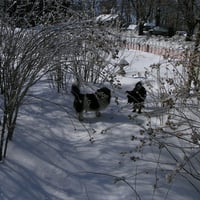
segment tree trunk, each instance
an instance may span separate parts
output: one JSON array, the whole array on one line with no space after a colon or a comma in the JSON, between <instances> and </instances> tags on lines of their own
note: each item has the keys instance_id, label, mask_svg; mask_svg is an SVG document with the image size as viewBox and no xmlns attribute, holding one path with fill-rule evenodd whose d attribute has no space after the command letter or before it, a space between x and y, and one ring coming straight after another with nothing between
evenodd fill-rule
<instances>
[{"instance_id":1,"label":"tree trunk","mask_svg":"<svg viewBox=\"0 0 200 200\"><path fill-rule=\"evenodd\" d=\"M141 20L139 23L139 24L138 28L139 26L138 35L143 35L144 33L143 32L143 28L144 24Z\"/></svg>"},{"instance_id":2,"label":"tree trunk","mask_svg":"<svg viewBox=\"0 0 200 200\"><path fill-rule=\"evenodd\" d=\"M9 113L8 114L8 121L7 119L8 123L7 121L8 125L7 124L8 131L8 139L11 141L13 137L15 127L18 114L19 109L19 105L16 105L14 109L15 110L13 110Z\"/></svg>"},{"instance_id":3,"label":"tree trunk","mask_svg":"<svg viewBox=\"0 0 200 200\"><path fill-rule=\"evenodd\" d=\"M3 159L3 154L4 142L6 130L7 116L7 115L4 111L4 114L2 126L1 134L0 149L0 161L4 160Z\"/></svg>"}]
</instances>

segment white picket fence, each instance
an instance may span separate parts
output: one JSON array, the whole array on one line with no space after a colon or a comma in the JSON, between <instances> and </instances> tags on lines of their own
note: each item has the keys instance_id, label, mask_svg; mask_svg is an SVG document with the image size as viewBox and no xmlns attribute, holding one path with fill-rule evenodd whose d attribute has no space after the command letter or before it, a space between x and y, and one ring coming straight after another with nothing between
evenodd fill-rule
<instances>
[{"instance_id":1,"label":"white picket fence","mask_svg":"<svg viewBox=\"0 0 200 200\"><path fill-rule=\"evenodd\" d=\"M150 39L143 37L124 37L123 40L123 45L125 48L152 53L157 55L161 55L165 57L169 57L179 59L181 59L186 56L186 52L189 55L193 46L193 43L189 42L185 42L181 41L182 42L173 41L165 39L160 39L160 40L152 38Z\"/></svg>"}]
</instances>

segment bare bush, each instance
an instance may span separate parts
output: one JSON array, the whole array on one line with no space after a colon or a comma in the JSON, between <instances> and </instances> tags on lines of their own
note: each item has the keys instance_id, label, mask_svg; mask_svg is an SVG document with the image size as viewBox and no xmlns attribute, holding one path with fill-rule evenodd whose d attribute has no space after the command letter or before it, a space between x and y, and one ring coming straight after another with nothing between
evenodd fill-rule
<instances>
[{"instance_id":1,"label":"bare bush","mask_svg":"<svg viewBox=\"0 0 200 200\"><path fill-rule=\"evenodd\" d=\"M95 22L89 21L84 22L70 24L68 23L62 24L58 27L60 35L58 41L62 46L62 50L55 58L54 62L56 63L53 68L49 75L51 81L53 86L59 91L63 89L66 91L69 77L77 79L77 78L82 82L89 83L101 83L106 81L110 81L113 76L113 70L112 70L114 66L110 68L109 66L112 65L111 59L115 58L113 54L118 51L120 44L120 39L118 35L113 32L109 31L109 29L98 25Z\"/></svg>"},{"instance_id":2,"label":"bare bush","mask_svg":"<svg viewBox=\"0 0 200 200\"><path fill-rule=\"evenodd\" d=\"M199 59L199 53L195 52L189 55L187 51L182 60L172 59L166 60L166 63L159 63L151 66L151 72L146 72L147 75L156 74L154 78L157 83L157 88L153 88L149 82L149 88L151 96L153 107L158 109L146 113L147 121L146 126L142 128L140 142L136 151L137 153L131 158L136 162L145 159L145 152L149 151L148 149L153 147L158 150L159 154L157 159L151 161L156 165L156 178L154 190L158 189L160 179L159 174L165 174L165 180L167 184L172 184L177 176L184 178L187 182L193 186L196 191L200 193L199 183L200 179L199 158L200 153L199 149L200 143L200 128L199 91L199 70L198 72L199 62L195 62ZM152 123L156 116L161 125L156 125ZM163 102L163 97L164 99L164 105ZM193 67L191 71L191 66Z\"/></svg>"},{"instance_id":3,"label":"bare bush","mask_svg":"<svg viewBox=\"0 0 200 200\"><path fill-rule=\"evenodd\" d=\"M3 113L3 123L1 136L0 157L0 161L2 158L4 142L6 140L5 147L4 156L5 158L8 140L12 140L17 118L20 106L21 106L27 93L31 87L47 73L51 69L53 64L52 60L57 54L60 50L59 44L55 46L56 43L57 33L48 29L34 30L20 29L12 27L7 24L2 22L1 25L1 44L0 48L1 64L0 68L1 74L1 78L0 80L3 103L2 109Z\"/></svg>"},{"instance_id":4,"label":"bare bush","mask_svg":"<svg viewBox=\"0 0 200 200\"><path fill-rule=\"evenodd\" d=\"M22 104L27 93L32 86L46 74L50 77L52 85L56 87L58 92L62 90L62 89L66 91L68 82L71 76L86 82L91 82L95 83L107 80L111 73L107 67L109 65L105 60L110 56L112 51L117 48L118 41L114 43L115 39L114 34L107 32L101 27L94 23L82 20L81 22L76 19L72 19L67 22L55 25L24 29L8 25L10 23L5 23L1 22L1 44L0 48L1 64L1 74L0 78L3 103L2 109L3 113L3 122L1 138L0 155L2 160L3 148L5 146L4 157L6 154L7 144L9 140L12 140L19 109Z\"/></svg>"}]
</instances>

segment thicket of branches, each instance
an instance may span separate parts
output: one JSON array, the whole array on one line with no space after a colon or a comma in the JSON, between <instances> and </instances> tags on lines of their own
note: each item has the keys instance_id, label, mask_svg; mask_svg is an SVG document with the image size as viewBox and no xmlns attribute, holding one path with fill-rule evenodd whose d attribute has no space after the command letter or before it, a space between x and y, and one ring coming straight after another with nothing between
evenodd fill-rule
<instances>
[{"instance_id":1,"label":"thicket of branches","mask_svg":"<svg viewBox=\"0 0 200 200\"><path fill-rule=\"evenodd\" d=\"M12 140L16 123L17 118L20 107L23 102L24 98L31 87L45 74L51 69L51 58L55 56L55 55L59 49L55 48L55 42L53 38L55 39L56 35L54 32L34 31L29 31L12 27L5 23L1 21L1 43L0 50L1 54L0 56L1 62L0 69L1 73L0 78L1 89L2 111L2 123L0 153L0 160L2 160L3 154L5 158L8 140ZM3 153L3 147L5 148Z\"/></svg>"},{"instance_id":2,"label":"thicket of branches","mask_svg":"<svg viewBox=\"0 0 200 200\"><path fill-rule=\"evenodd\" d=\"M23 103L26 96L30 88L46 74L50 78L51 82L56 88L59 93L62 89L66 91L69 78L78 78L84 82L91 82L95 83L107 80L111 72L104 70L107 64L105 61L108 56L116 49L119 41L115 41L113 33L110 32L102 27L101 28L94 22L86 20L80 20L76 16L67 20L63 23L59 22L55 25L45 25L35 28L18 28L9 22L14 18L5 18L1 21L0 26L1 33L0 38L0 70L1 72L0 77L2 128L0 142L0 160L2 160L6 155L8 141L13 139L13 136L20 107Z\"/></svg>"},{"instance_id":3,"label":"thicket of branches","mask_svg":"<svg viewBox=\"0 0 200 200\"><path fill-rule=\"evenodd\" d=\"M49 75L53 85L57 88L58 92L67 87L66 77L71 73L71 77L78 78L82 82L86 82L99 83L105 81L107 81L112 78L112 72L107 67L109 63L108 58L111 57L118 48L120 44L120 39L118 39L117 34L109 31L109 29L99 28L97 24L85 24L85 22L80 22L73 26L64 26L63 34L60 34L60 41L68 41L66 47L65 45L61 53L55 57L55 62L57 63L52 71Z\"/></svg>"}]
</instances>

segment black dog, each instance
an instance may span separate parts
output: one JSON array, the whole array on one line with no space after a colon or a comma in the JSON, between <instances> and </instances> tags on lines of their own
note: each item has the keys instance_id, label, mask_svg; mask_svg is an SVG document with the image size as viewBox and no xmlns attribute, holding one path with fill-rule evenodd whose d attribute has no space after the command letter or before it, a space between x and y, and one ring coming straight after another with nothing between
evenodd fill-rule
<instances>
[{"instance_id":1,"label":"black dog","mask_svg":"<svg viewBox=\"0 0 200 200\"><path fill-rule=\"evenodd\" d=\"M138 113L141 113L141 109L144 108L144 102L146 98L146 90L143 86L141 82L137 82L139 83L136 83L135 88L131 91L126 91L128 100L128 103L133 104L133 113L134 111L135 113L138 108Z\"/></svg>"},{"instance_id":2,"label":"black dog","mask_svg":"<svg viewBox=\"0 0 200 200\"><path fill-rule=\"evenodd\" d=\"M100 110L102 110L106 108L110 103L111 97L111 91L107 87L103 87L99 89L94 93L87 94L83 94L81 93L79 88L76 84L72 84L71 91L71 93L75 96L73 105L75 109L78 116L78 118L81 122L83 119L83 111L94 111L96 112L96 116L100 116Z\"/></svg>"}]
</instances>

